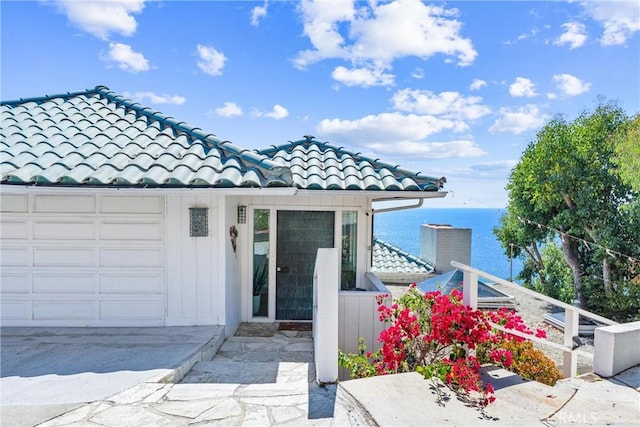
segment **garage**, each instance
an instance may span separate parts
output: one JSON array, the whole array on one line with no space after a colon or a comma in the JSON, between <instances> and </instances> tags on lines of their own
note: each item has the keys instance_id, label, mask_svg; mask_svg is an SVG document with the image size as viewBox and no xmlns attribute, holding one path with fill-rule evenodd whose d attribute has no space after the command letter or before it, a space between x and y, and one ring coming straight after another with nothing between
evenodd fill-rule
<instances>
[{"instance_id":1,"label":"garage","mask_svg":"<svg viewBox=\"0 0 640 427\"><path fill-rule=\"evenodd\" d=\"M0 258L2 291L2 324L8 326L165 326L166 312L165 195L123 196L117 194L63 193L59 191L54 194L30 192L18 194L3 194L1 210L2 237Z\"/></svg>"}]
</instances>

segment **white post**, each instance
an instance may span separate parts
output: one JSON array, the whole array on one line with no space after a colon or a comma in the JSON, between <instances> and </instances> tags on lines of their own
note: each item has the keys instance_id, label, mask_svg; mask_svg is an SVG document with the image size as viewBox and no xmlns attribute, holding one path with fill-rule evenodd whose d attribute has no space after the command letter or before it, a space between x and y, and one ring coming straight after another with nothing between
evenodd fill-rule
<instances>
[{"instance_id":1,"label":"white post","mask_svg":"<svg viewBox=\"0 0 640 427\"><path fill-rule=\"evenodd\" d=\"M565 308L564 337L564 346L570 348L574 347L573 337L579 335L579 314L575 309ZM574 350L565 350L563 353L563 373L566 378L570 378L576 376L577 372L577 352Z\"/></svg>"},{"instance_id":2,"label":"white post","mask_svg":"<svg viewBox=\"0 0 640 427\"><path fill-rule=\"evenodd\" d=\"M475 310L478 306L478 275L474 273L464 270L463 275L463 304L470 307Z\"/></svg>"},{"instance_id":3,"label":"white post","mask_svg":"<svg viewBox=\"0 0 640 427\"><path fill-rule=\"evenodd\" d=\"M321 383L335 383L338 379L338 295L340 284L339 268L340 264L340 254L337 248L320 248L317 254L314 275L314 296L313 319L314 354L316 369L316 382Z\"/></svg>"}]
</instances>

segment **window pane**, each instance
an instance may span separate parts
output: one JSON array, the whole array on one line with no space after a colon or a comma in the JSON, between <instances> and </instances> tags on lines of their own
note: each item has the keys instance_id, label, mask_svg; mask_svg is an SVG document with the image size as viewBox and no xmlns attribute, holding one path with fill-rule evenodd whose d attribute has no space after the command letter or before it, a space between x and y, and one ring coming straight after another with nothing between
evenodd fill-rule
<instances>
[{"instance_id":1,"label":"window pane","mask_svg":"<svg viewBox=\"0 0 640 427\"><path fill-rule=\"evenodd\" d=\"M254 212L253 253L253 315L264 317L268 316L268 301L269 255L269 209L256 209Z\"/></svg>"},{"instance_id":2,"label":"window pane","mask_svg":"<svg viewBox=\"0 0 640 427\"><path fill-rule=\"evenodd\" d=\"M352 289L356 287L357 244L357 211L343 211L342 216L342 235L341 254L342 262L341 285L342 290Z\"/></svg>"}]
</instances>

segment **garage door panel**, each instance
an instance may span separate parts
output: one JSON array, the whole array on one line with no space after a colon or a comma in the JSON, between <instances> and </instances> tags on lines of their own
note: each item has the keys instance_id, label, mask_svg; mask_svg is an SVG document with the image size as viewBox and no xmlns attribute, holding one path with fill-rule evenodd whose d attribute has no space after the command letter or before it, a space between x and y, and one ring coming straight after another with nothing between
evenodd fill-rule
<instances>
[{"instance_id":1,"label":"garage door panel","mask_svg":"<svg viewBox=\"0 0 640 427\"><path fill-rule=\"evenodd\" d=\"M18 247L6 246L2 245L0 248L0 265L5 266L29 266L29 248L25 247Z\"/></svg>"},{"instance_id":2,"label":"garage door panel","mask_svg":"<svg viewBox=\"0 0 640 427\"><path fill-rule=\"evenodd\" d=\"M160 196L139 196L134 198L123 196L106 196L102 198L101 211L103 213L120 213L143 214L160 214L164 213L164 197Z\"/></svg>"},{"instance_id":3,"label":"garage door panel","mask_svg":"<svg viewBox=\"0 0 640 427\"><path fill-rule=\"evenodd\" d=\"M95 248L91 247L81 248L55 247L34 247L34 266L95 266Z\"/></svg>"},{"instance_id":4,"label":"garage door panel","mask_svg":"<svg viewBox=\"0 0 640 427\"><path fill-rule=\"evenodd\" d=\"M26 239L29 237L28 232L28 222L24 221L4 221L4 220L0 222L0 227L2 231L2 239Z\"/></svg>"},{"instance_id":5,"label":"garage door panel","mask_svg":"<svg viewBox=\"0 0 640 427\"><path fill-rule=\"evenodd\" d=\"M28 320L30 317L29 311L31 302L26 300L8 300L3 298L0 305L2 312L2 320Z\"/></svg>"},{"instance_id":6,"label":"garage door panel","mask_svg":"<svg viewBox=\"0 0 640 427\"><path fill-rule=\"evenodd\" d=\"M35 300L33 303L33 320L93 320L95 317L95 304L93 300Z\"/></svg>"},{"instance_id":7,"label":"garage door panel","mask_svg":"<svg viewBox=\"0 0 640 427\"><path fill-rule=\"evenodd\" d=\"M34 293L80 293L91 294L95 293L95 274L91 273L77 273L69 272L67 273L36 273L33 277L33 285Z\"/></svg>"},{"instance_id":8,"label":"garage door panel","mask_svg":"<svg viewBox=\"0 0 640 427\"><path fill-rule=\"evenodd\" d=\"M100 319L104 321L117 320L155 320L160 321L164 319L164 304L160 301L156 301L142 300L138 301L126 300L104 300L100 302Z\"/></svg>"},{"instance_id":9,"label":"garage door panel","mask_svg":"<svg viewBox=\"0 0 640 427\"><path fill-rule=\"evenodd\" d=\"M47 195L36 195L34 203L34 212L39 213L94 213L96 208L95 196Z\"/></svg>"},{"instance_id":10,"label":"garage door panel","mask_svg":"<svg viewBox=\"0 0 640 427\"><path fill-rule=\"evenodd\" d=\"M0 212L11 212L24 213L28 212L28 195L9 195L3 194L0 198Z\"/></svg>"},{"instance_id":11,"label":"garage door panel","mask_svg":"<svg viewBox=\"0 0 640 427\"><path fill-rule=\"evenodd\" d=\"M159 267L164 264L163 251L159 248L102 248L101 253L101 266L108 267L151 267L155 266Z\"/></svg>"},{"instance_id":12,"label":"garage door panel","mask_svg":"<svg viewBox=\"0 0 640 427\"><path fill-rule=\"evenodd\" d=\"M163 237L163 225L157 221L151 222L108 222L104 221L101 226L101 239L110 240L161 240Z\"/></svg>"},{"instance_id":13,"label":"garage door panel","mask_svg":"<svg viewBox=\"0 0 640 427\"><path fill-rule=\"evenodd\" d=\"M38 221L34 221L34 239L52 239L75 240L91 240L95 239L95 231L96 225L92 222L80 222Z\"/></svg>"},{"instance_id":14,"label":"garage door panel","mask_svg":"<svg viewBox=\"0 0 640 427\"><path fill-rule=\"evenodd\" d=\"M10 293L20 293L25 294L29 292L30 288L29 274L25 272L26 273L18 273L2 272L0 275L0 291L5 294Z\"/></svg>"},{"instance_id":15,"label":"garage door panel","mask_svg":"<svg viewBox=\"0 0 640 427\"><path fill-rule=\"evenodd\" d=\"M100 280L100 294L161 294L164 290L164 277L160 274L148 273L132 274L122 273L114 274L106 273L101 275Z\"/></svg>"}]
</instances>

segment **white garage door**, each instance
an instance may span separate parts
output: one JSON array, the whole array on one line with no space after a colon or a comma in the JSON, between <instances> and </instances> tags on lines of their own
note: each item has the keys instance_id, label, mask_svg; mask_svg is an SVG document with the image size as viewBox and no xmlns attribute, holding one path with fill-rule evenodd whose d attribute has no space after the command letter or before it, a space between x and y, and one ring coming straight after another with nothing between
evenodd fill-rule
<instances>
[{"instance_id":1,"label":"white garage door","mask_svg":"<svg viewBox=\"0 0 640 427\"><path fill-rule=\"evenodd\" d=\"M165 267L165 198L161 196L82 195L34 194L25 195L3 194L0 198L2 203L0 260L1 268L1 310L2 324L6 326L148 326L164 325L166 316Z\"/></svg>"}]
</instances>

